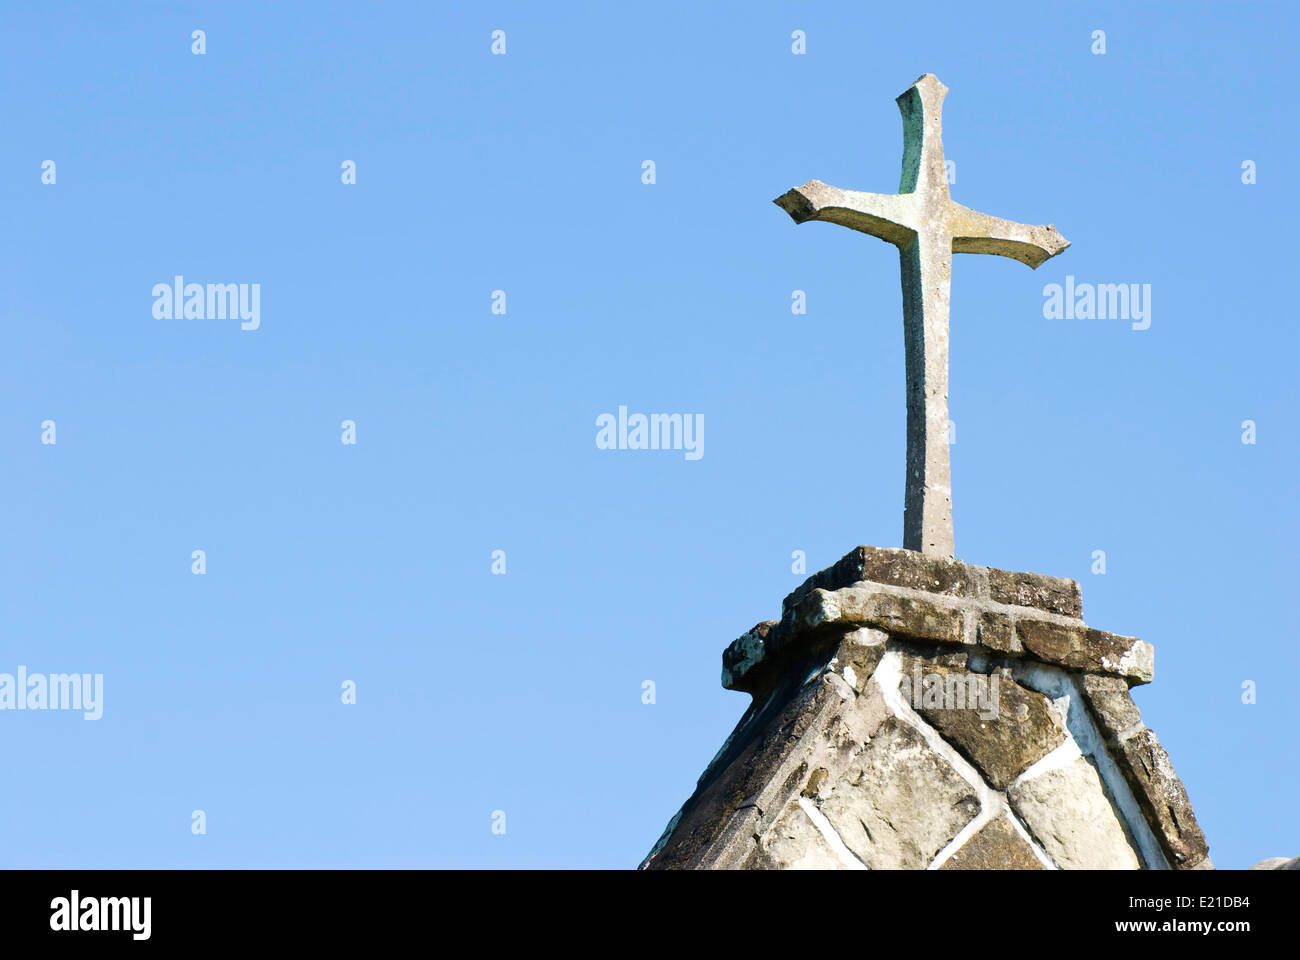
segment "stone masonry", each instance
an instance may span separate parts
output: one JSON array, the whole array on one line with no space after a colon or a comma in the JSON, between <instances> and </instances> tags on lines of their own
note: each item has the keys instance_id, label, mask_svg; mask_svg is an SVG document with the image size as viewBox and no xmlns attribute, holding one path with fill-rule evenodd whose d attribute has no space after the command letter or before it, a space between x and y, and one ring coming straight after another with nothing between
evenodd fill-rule
<instances>
[{"instance_id":1,"label":"stone masonry","mask_svg":"<svg viewBox=\"0 0 1300 960\"><path fill-rule=\"evenodd\" d=\"M1153 649L1141 640L1090 628L1082 621L1080 586L1072 580L981 567L914 551L863 546L813 576L784 600L781 620L760 623L723 651L723 687L752 694L753 702L643 864L642 869L1212 869L1207 845L1182 784L1154 733L1145 727L1128 689L1153 679Z\"/></svg>"}]
</instances>

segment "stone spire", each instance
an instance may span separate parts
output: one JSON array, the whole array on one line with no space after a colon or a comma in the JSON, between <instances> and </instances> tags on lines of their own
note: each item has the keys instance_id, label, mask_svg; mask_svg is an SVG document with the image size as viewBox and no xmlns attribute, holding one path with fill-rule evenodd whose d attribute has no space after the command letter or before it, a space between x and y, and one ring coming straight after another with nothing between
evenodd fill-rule
<instances>
[{"instance_id":1,"label":"stone spire","mask_svg":"<svg viewBox=\"0 0 1300 960\"><path fill-rule=\"evenodd\" d=\"M877 236L900 248L907 364L908 456L903 549L858 548L786 597L780 619L758 624L723 651L723 687L751 694L753 702L641 866L645 868L1020 869L1210 869L1209 850L1182 785L1156 735L1145 726L1128 690L1153 678L1154 650L1142 640L1090 628L1081 620L1081 595L1076 581L970 565L954 559L947 440L948 303L952 253L999 253L1034 267L1069 246L1053 228L1009 222L956 205L948 196L940 123L944 85L927 73L898 99L904 122L903 174L898 195L848 192L813 180L776 200L796 221L825 220Z\"/></svg>"},{"instance_id":2,"label":"stone spire","mask_svg":"<svg viewBox=\"0 0 1300 960\"><path fill-rule=\"evenodd\" d=\"M753 702L641 867L645 868L1010 869L1211 869L1208 848L1185 791L1156 735L1145 726L1128 690L1153 678L1154 650L1142 640L1090 628L1081 620L1081 595L1076 581L976 566L910 551L863 546L814 576L784 600L782 619L760 623L723 651L723 687L752 694Z\"/></svg>"}]
</instances>

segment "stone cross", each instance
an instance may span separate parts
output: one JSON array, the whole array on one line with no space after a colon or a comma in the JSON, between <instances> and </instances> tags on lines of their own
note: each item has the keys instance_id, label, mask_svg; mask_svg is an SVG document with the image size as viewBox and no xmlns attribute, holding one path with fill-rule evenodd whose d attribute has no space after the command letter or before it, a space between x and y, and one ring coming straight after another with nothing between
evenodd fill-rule
<instances>
[{"instance_id":1,"label":"stone cross","mask_svg":"<svg viewBox=\"0 0 1300 960\"><path fill-rule=\"evenodd\" d=\"M941 136L941 110L947 89L933 74L925 74L897 99L904 125L904 150L899 194L892 195L846 191L813 179L775 200L798 224L812 219L839 224L884 239L900 248L906 364L907 449L903 547L934 556L954 556L947 407L949 302L952 253L999 254L1036 267L1070 245L1052 226L1032 226L990 216L959 205L950 199Z\"/></svg>"}]
</instances>

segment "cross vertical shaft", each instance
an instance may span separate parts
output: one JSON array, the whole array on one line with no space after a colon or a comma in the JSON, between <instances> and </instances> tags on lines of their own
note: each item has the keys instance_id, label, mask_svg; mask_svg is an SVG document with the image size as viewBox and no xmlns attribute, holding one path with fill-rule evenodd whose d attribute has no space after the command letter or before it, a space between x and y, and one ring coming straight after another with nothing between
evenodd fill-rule
<instances>
[{"instance_id":1,"label":"cross vertical shaft","mask_svg":"<svg viewBox=\"0 0 1300 960\"><path fill-rule=\"evenodd\" d=\"M917 221L932 228L914 231L909 245L900 247L900 274L902 282L907 400L907 439L903 547L931 555L954 556L954 538L952 517L948 411L949 318L952 252L951 236L942 228L949 196L941 132L942 103L947 90L936 79L931 83L924 77L897 99L904 125L904 149L899 194L913 196Z\"/></svg>"},{"instance_id":2,"label":"cross vertical shaft","mask_svg":"<svg viewBox=\"0 0 1300 960\"><path fill-rule=\"evenodd\" d=\"M907 440L903 548L941 556L954 556L948 426L948 331L946 321L950 296L951 252L918 237L909 248L899 250L903 295L906 384Z\"/></svg>"}]
</instances>

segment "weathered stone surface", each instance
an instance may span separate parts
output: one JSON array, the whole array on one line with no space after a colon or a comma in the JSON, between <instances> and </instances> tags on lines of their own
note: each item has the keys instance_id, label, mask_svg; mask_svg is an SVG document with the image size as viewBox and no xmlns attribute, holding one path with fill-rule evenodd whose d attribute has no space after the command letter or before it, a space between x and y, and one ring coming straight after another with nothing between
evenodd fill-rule
<instances>
[{"instance_id":1,"label":"weathered stone surface","mask_svg":"<svg viewBox=\"0 0 1300 960\"><path fill-rule=\"evenodd\" d=\"M827 743L834 745L838 749L840 758L847 760L847 755L856 753L861 745L867 744L877 733L879 729L892 713L884 698L882 691L874 676L866 682L860 695L852 702L845 704L844 709L833 715L828 725ZM821 796L817 785L813 784L816 795ZM835 770L836 776L843 772L842 767Z\"/></svg>"},{"instance_id":2,"label":"weathered stone surface","mask_svg":"<svg viewBox=\"0 0 1300 960\"><path fill-rule=\"evenodd\" d=\"M925 600L892 596L884 594L876 594L864 603L861 615L871 624L892 633L942 642L963 643L963 620L959 609L942 607Z\"/></svg>"},{"instance_id":3,"label":"weathered stone surface","mask_svg":"<svg viewBox=\"0 0 1300 960\"><path fill-rule=\"evenodd\" d=\"M1136 638L1089 628L1085 638L1085 654L1077 664L1067 664L1085 670L1102 670L1109 673L1116 673L1136 684L1150 683L1154 674L1154 651L1151 645Z\"/></svg>"},{"instance_id":4,"label":"weathered stone surface","mask_svg":"<svg viewBox=\"0 0 1300 960\"><path fill-rule=\"evenodd\" d=\"M763 869L788 869L792 870L843 869L848 867L832 851L819 831L799 805L793 804L781 819L759 843L760 854L747 867Z\"/></svg>"},{"instance_id":5,"label":"weathered stone surface","mask_svg":"<svg viewBox=\"0 0 1300 960\"><path fill-rule=\"evenodd\" d=\"M858 548L866 551L861 559L862 579L878 583L921 590L931 594L970 598L982 596L986 577L984 568L967 564L953 558L927 555L913 550L872 548Z\"/></svg>"},{"instance_id":6,"label":"weathered stone surface","mask_svg":"<svg viewBox=\"0 0 1300 960\"><path fill-rule=\"evenodd\" d=\"M1005 614L989 611L984 611L978 614L977 642L993 651L1003 653L1013 653L1020 651L1020 646L1015 643L1011 618Z\"/></svg>"},{"instance_id":7,"label":"weathered stone surface","mask_svg":"<svg viewBox=\"0 0 1300 960\"><path fill-rule=\"evenodd\" d=\"M1300 857L1288 859L1284 857L1275 857L1263 860L1249 868L1252 870L1300 870Z\"/></svg>"},{"instance_id":8,"label":"weathered stone surface","mask_svg":"<svg viewBox=\"0 0 1300 960\"><path fill-rule=\"evenodd\" d=\"M812 772L801 792L801 796L810 798L816 797L821 789L826 783L829 777L829 771L824 767L819 767Z\"/></svg>"},{"instance_id":9,"label":"weathered stone surface","mask_svg":"<svg viewBox=\"0 0 1300 960\"><path fill-rule=\"evenodd\" d=\"M723 654L722 687L747 692L762 699L788 675L812 669L818 663L840 663L838 667L856 690L869 678L885 649L889 634L877 628L849 623L822 624L826 629L792 643L788 626L775 620L759 624L728 646Z\"/></svg>"},{"instance_id":10,"label":"weathered stone surface","mask_svg":"<svg viewBox=\"0 0 1300 960\"><path fill-rule=\"evenodd\" d=\"M1016 620L1015 629L1016 635L1024 650L1044 662L1060 665L1072 665L1084 643L1087 627L1081 622L1067 624L1046 620L1025 618Z\"/></svg>"},{"instance_id":11,"label":"weathered stone surface","mask_svg":"<svg viewBox=\"0 0 1300 960\"><path fill-rule=\"evenodd\" d=\"M920 590L939 596L967 599L991 598L995 602L1030 608L1077 618L1081 615L1081 596L1078 583L1073 580L1023 572L1006 571L961 562L952 558L932 556L913 550L864 546L855 548L833 565L814 574L783 600L783 618L789 618L800 601L815 589L834 591L865 581L879 584Z\"/></svg>"},{"instance_id":12,"label":"weathered stone surface","mask_svg":"<svg viewBox=\"0 0 1300 960\"><path fill-rule=\"evenodd\" d=\"M1004 791L1020 773L1065 741L1067 735L1045 696L997 674L986 676L939 666L918 660L905 661L905 668L912 672L913 707L974 765L996 790ZM916 697L915 681L923 677L925 688L921 697Z\"/></svg>"},{"instance_id":13,"label":"weathered stone surface","mask_svg":"<svg viewBox=\"0 0 1300 960\"><path fill-rule=\"evenodd\" d=\"M963 620L960 608L933 603L924 598L903 596L881 590L869 583L832 592L819 589L812 591L795 609L795 624L809 630L831 625L868 625L904 636L933 641L960 644L964 641Z\"/></svg>"},{"instance_id":14,"label":"weathered stone surface","mask_svg":"<svg viewBox=\"0 0 1300 960\"><path fill-rule=\"evenodd\" d=\"M1015 635L1025 652L1042 661L1080 671L1097 671L1123 676L1132 683L1148 683L1154 676L1154 651L1150 645L1138 639L1087 628L1081 621L1063 622L1033 618L1016 618Z\"/></svg>"},{"instance_id":15,"label":"weathered stone surface","mask_svg":"<svg viewBox=\"0 0 1300 960\"><path fill-rule=\"evenodd\" d=\"M1140 712L1130 695L1128 683L1118 677L1096 674L1083 674L1081 684L1092 712L1100 728L1108 739L1113 739L1141 722Z\"/></svg>"},{"instance_id":16,"label":"weathered stone surface","mask_svg":"<svg viewBox=\"0 0 1300 960\"><path fill-rule=\"evenodd\" d=\"M1015 812L1055 863L1063 869L1140 869L1141 865L1105 793L1095 768L1079 755L1068 764L1013 783L1007 795Z\"/></svg>"},{"instance_id":17,"label":"weathered stone surface","mask_svg":"<svg viewBox=\"0 0 1300 960\"><path fill-rule=\"evenodd\" d=\"M761 812L754 804L739 807L723 826L715 842L701 848L688 864L691 869L739 869L746 863L758 848L754 836L761 819Z\"/></svg>"},{"instance_id":18,"label":"weathered stone surface","mask_svg":"<svg viewBox=\"0 0 1300 960\"><path fill-rule=\"evenodd\" d=\"M1151 729L1144 729L1120 743L1119 765L1139 801L1145 816L1171 863L1177 869L1185 869L1195 866L1208 855L1208 847L1194 814L1184 786L1175 773L1168 755Z\"/></svg>"},{"instance_id":19,"label":"weathered stone surface","mask_svg":"<svg viewBox=\"0 0 1300 960\"><path fill-rule=\"evenodd\" d=\"M1025 607L1030 607L1074 618L1080 617L1082 612L1081 590L1078 582L1071 579L1052 577L1039 574L1006 571L987 567L989 597L996 602Z\"/></svg>"},{"instance_id":20,"label":"weathered stone surface","mask_svg":"<svg viewBox=\"0 0 1300 960\"><path fill-rule=\"evenodd\" d=\"M974 598L984 594L984 568L972 566L950 558L929 556L912 550L858 546L834 565L813 575L783 600L783 616L790 616L800 601L815 589L834 591L865 581L893 586L919 589L935 595Z\"/></svg>"},{"instance_id":21,"label":"weathered stone surface","mask_svg":"<svg viewBox=\"0 0 1300 960\"><path fill-rule=\"evenodd\" d=\"M1131 637L1090 629L1081 620L1069 619L1058 611L1078 611L1077 583L1072 580L996 570L906 550L878 549L864 546L855 549L830 568L815 574L784 600L782 621L764 621L733 642L723 654L723 686L763 697L784 673L818 654L826 644L836 642L825 634L828 628L873 627L904 637L947 643L979 644L1000 656L1030 657L1080 672L1097 672L1124 677L1131 685L1152 680L1155 655L1150 645Z\"/></svg>"},{"instance_id":22,"label":"weathered stone surface","mask_svg":"<svg viewBox=\"0 0 1300 960\"><path fill-rule=\"evenodd\" d=\"M950 670L965 670L969 657L968 650L934 645L896 642L895 646L900 652L900 674L905 677L914 677L918 670L923 675L936 666Z\"/></svg>"},{"instance_id":23,"label":"weathered stone surface","mask_svg":"<svg viewBox=\"0 0 1300 960\"><path fill-rule=\"evenodd\" d=\"M884 653L888 642L888 633L875 628L863 627L846 631L835 652L834 661L842 676L858 693L862 692Z\"/></svg>"},{"instance_id":24,"label":"weathered stone surface","mask_svg":"<svg viewBox=\"0 0 1300 960\"><path fill-rule=\"evenodd\" d=\"M766 659L768 638L778 625L778 621L766 621L760 623L737 639L723 651L722 685L724 689L743 690L750 693L749 685L746 681L750 674Z\"/></svg>"},{"instance_id":25,"label":"weathered stone surface","mask_svg":"<svg viewBox=\"0 0 1300 960\"><path fill-rule=\"evenodd\" d=\"M1041 870L1046 869L1028 844L1004 815L989 822L972 836L941 866L940 870Z\"/></svg>"},{"instance_id":26,"label":"weathered stone surface","mask_svg":"<svg viewBox=\"0 0 1300 960\"><path fill-rule=\"evenodd\" d=\"M914 728L895 717L890 717L821 804L821 811L853 854L871 869L925 868L948 842L979 812L979 801L972 787L959 777L950 764L928 746Z\"/></svg>"}]
</instances>

